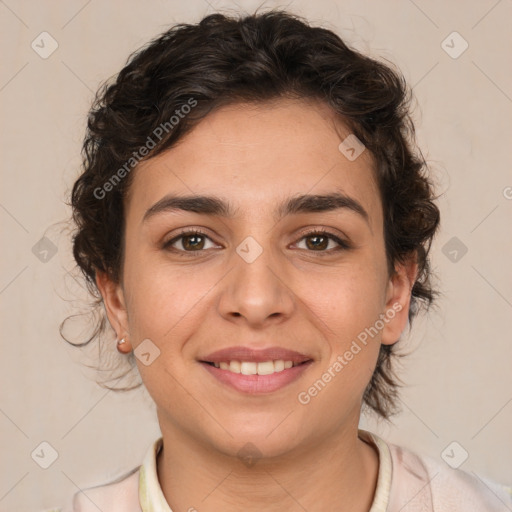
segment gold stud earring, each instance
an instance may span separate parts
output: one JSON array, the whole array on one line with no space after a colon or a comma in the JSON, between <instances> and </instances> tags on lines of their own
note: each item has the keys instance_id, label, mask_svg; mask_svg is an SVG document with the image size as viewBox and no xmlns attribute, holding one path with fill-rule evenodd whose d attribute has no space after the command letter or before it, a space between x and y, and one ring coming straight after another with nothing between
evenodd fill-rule
<instances>
[{"instance_id":1,"label":"gold stud earring","mask_svg":"<svg viewBox=\"0 0 512 512\"><path fill-rule=\"evenodd\" d=\"M116 344L117 346L117 350L121 353L126 354L130 352L132 350L131 349L128 342L124 339L126 338L121 338L123 339L118 340Z\"/></svg>"}]
</instances>

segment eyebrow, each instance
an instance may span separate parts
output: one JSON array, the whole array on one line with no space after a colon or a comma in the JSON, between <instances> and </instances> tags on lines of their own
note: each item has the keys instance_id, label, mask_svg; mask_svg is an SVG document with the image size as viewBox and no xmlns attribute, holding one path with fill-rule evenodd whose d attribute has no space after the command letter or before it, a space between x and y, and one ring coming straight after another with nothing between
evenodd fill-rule
<instances>
[{"instance_id":1,"label":"eyebrow","mask_svg":"<svg viewBox=\"0 0 512 512\"><path fill-rule=\"evenodd\" d=\"M306 213L328 212L340 209L347 209L354 212L363 218L369 226L369 215L360 202L353 198L342 193L337 192L323 195L301 195L289 198L278 205L274 213L276 220L279 220L286 216L295 214ZM151 218L164 212L183 211L192 212L205 215L218 216L226 218L234 218L238 210L229 203L218 197L201 195L181 196L170 194L165 196L147 210L144 215L142 222L146 222Z\"/></svg>"}]
</instances>

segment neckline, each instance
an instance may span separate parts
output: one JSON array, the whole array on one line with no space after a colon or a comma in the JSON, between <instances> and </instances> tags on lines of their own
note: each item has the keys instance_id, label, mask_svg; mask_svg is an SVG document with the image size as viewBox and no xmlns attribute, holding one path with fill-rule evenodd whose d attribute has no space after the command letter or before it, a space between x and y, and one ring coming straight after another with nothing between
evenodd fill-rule
<instances>
[{"instance_id":1,"label":"neckline","mask_svg":"<svg viewBox=\"0 0 512 512\"><path fill-rule=\"evenodd\" d=\"M139 499L142 512L173 512L166 500L159 482L157 471L157 458L163 446L163 437L159 437L150 447L140 468L139 479ZM369 512L385 512L388 504L391 489L392 471L392 465L390 449L386 442L374 433L362 429L358 429L358 437L363 441L374 446L378 453L379 462L377 482L376 488L371 507Z\"/></svg>"},{"instance_id":2,"label":"neckline","mask_svg":"<svg viewBox=\"0 0 512 512\"><path fill-rule=\"evenodd\" d=\"M386 512L391 490L392 474L392 462L391 453L388 444L382 439L374 433L362 429L358 429L358 437L365 442L374 446L378 453L379 461L379 465L377 483L372 505L369 512Z\"/></svg>"}]
</instances>

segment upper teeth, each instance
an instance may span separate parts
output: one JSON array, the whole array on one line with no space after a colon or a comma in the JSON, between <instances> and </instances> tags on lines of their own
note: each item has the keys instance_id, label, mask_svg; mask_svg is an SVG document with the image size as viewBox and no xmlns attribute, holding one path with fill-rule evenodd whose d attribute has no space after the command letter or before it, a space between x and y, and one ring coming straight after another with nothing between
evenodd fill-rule
<instances>
[{"instance_id":1,"label":"upper teeth","mask_svg":"<svg viewBox=\"0 0 512 512\"><path fill-rule=\"evenodd\" d=\"M261 362L252 362L238 361L234 360L234 361L214 363L215 367L235 373L240 373L244 375L268 375L277 372L279 372L297 365L301 363L295 363L291 361L278 360Z\"/></svg>"}]
</instances>

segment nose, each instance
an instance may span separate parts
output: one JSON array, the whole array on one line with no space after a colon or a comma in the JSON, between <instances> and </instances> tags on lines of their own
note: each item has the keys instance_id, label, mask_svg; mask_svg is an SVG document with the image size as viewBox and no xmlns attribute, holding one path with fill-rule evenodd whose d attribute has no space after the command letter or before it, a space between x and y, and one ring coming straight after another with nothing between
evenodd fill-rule
<instances>
[{"instance_id":1,"label":"nose","mask_svg":"<svg viewBox=\"0 0 512 512\"><path fill-rule=\"evenodd\" d=\"M266 249L254 247L254 243L247 246L241 245L238 252L234 253L231 261L232 269L227 275L218 305L220 314L230 321L236 321L244 323L253 328L260 328L270 323L280 323L286 320L293 313L296 302L283 265L275 258L271 258L271 251ZM263 251L253 259L256 248Z\"/></svg>"}]
</instances>

